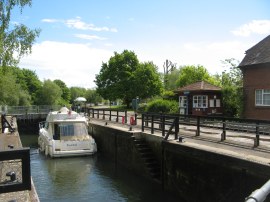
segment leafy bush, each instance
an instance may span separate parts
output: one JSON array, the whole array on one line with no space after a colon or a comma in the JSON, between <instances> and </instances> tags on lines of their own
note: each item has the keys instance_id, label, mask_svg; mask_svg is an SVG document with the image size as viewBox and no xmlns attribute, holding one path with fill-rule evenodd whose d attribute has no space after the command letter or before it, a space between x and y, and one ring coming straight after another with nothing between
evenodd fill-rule
<instances>
[{"instance_id":1,"label":"leafy bush","mask_svg":"<svg viewBox=\"0 0 270 202\"><path fill-rule=\"evenodd\" d=\"M148 112L165 113L178 113L178 102L169 100L164 100L160 99L156 100L155 100L147 104L146 111Z\"/></svg>"}]
</instances>

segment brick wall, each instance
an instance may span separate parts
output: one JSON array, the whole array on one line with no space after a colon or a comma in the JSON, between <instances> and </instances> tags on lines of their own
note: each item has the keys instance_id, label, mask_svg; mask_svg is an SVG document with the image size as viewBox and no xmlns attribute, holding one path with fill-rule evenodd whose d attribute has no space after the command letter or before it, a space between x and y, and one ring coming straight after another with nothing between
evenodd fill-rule
<instances>
[{"instance_id":1,"label":"brick wall","mask_svg":"<svg viewBox=\"0 0 270 202\"><path fill-rule=\"evenodd\" d=\"M242 69L243 74L244 90L244 118L257 119L270 120L270 107L255 106L255 90L258 89L270 89L270 63L266 63L268 64L255 65L247 66L243 68Z\"/></svg>"}]
</instances>

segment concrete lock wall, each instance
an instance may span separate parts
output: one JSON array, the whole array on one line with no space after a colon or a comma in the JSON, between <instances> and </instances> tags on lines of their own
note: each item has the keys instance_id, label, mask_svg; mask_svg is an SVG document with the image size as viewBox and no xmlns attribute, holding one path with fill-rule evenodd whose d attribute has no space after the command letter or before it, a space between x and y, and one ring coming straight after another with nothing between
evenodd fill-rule
<instances>
[{"instance_id":1,"label":"concrete lock wall","mask_svg":"<svg viewBox=\"0 0 270 202\"><path fill-rule=\"evenodd\" d=\"M164 190L172 191L178 195L184 201L234 201L244 201L245 197L249 196L251 192L263 185L270 177L270 173L269 166L259 166L247 161L233 157L206 151L194 148L187 147L183 144L175 143L175 141L163 141L162 137L138 132L126 131L120 130L106 126L91 124L90 122L89 131L96 140L98 147L98 151L110 158L114 159L116 163L125 166L126 168L150 179L151 178L147 173L143 165L143 161L135 147L132 136L145 139L153 151L163 168L163 186ZM164 150L162 151L162 146Z\"/></svg>"}]
</instances>

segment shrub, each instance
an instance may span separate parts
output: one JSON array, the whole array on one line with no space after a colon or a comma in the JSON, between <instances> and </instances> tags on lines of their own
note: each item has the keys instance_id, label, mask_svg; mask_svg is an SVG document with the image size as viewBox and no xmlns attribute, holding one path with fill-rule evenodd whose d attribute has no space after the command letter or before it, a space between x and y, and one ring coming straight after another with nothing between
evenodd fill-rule
<instances>
[{"instance_id":1,"label":"shrub","mask_svg":"<svg viewBox=\"0 0 270 202\"><path fill-rule=\"evenodd\" d=\"M157 99L159 100L155 100L149 103L148 104L146 108L146 112L150 112L163 113L178 113L178 102L169 100L167 100Z\"/></svg>"}]
</instances>

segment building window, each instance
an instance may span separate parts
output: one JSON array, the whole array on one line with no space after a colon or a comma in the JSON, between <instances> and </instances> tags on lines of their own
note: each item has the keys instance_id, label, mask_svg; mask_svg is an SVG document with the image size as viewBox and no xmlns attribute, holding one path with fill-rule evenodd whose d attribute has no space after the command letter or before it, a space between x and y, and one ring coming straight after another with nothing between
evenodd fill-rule
<instances>
[{"instance_id":1,"label":"building window","mask_svg":"<svg viewBox=\"0 0 270 202\"><path fill-rule=\"evenodd\" d=\"M220 103L220 99L210 99L209 102L209 106L213 108L214 107L220 107L221 106Z\"/></svg>"},{"instance_id":2,"label":"building window","mask_svg":"<svg viewBox=\"0 0 270 202\"><path fill-rule=\"evenodd\" d=\"M182 108L186 108L187 104L187 96L179 96L179 107Z\"/></svg>"},{"instance_id":3,"label":"building window","mask_svg":"<svg viewBox=\"0 0 270 202\"><path fill-rule=\"evenodd\" d=\"M193 96L193 108L207 108L208 106L208 96L204 95L196 95L198 96Z\"/></svg>"},{"instance_id":4,"label":"building window","mask_svg":"<svg viewBox=\"0 0 270 202\"><path fill-rule=\"evenodd\" d=\"M255 105L258 106L270 106L270 90L261 89L259 90L255 90Z\"/></svg>"}]
</instances>

